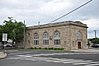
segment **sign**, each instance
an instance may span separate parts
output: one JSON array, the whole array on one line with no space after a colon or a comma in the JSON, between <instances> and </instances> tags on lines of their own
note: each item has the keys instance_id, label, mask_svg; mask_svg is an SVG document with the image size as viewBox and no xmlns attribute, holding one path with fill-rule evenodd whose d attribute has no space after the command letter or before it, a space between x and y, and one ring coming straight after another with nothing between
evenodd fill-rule
<instances>
[{"instance_id":1,"label":"sign","mask_svg":"<svg viewBox=\"0 0 99 66\"><path fill-rule=\"evenodd\" d=\"M7 41L7 33L3 33L2 36L2 41Z\"/></svg>"}]
</instances>

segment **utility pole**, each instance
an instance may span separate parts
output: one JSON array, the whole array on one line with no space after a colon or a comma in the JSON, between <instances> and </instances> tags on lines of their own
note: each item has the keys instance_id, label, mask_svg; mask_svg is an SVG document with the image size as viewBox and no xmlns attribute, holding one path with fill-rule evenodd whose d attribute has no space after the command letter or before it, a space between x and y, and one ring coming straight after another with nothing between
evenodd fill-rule
<instances>
[{"instance_id":1,"label":"utility pole","mask_svg":"<svg viewBox=\"0 0 99 66\"><path fill-rule=\"evenodd\" d=\"M38 21L38 25L40 26L40 21Z\"/></svg>"},{"instance_id":2,"label":"utility pole","mask_svg":"<svg viewBox=\"0 0 99 66\"><path fill-rule=\"evenodd\" d=\"M25 28L25 19L24 22L24 41L23 44L25 49L25 37L26 39L25 35L25 31L26 33Z\"/></svg>"},{"instance_id":3,"label":"utility pole","mask_svg":"<svg viewBox=\"0 0 99 66\"><path fill-rule=\"evenodd\" d=\"M97 33L96 31L98 30L94 30L95 34L95 38L97 38L96 34L97 36L96 32Z\"/></svg>"}]
</instances>

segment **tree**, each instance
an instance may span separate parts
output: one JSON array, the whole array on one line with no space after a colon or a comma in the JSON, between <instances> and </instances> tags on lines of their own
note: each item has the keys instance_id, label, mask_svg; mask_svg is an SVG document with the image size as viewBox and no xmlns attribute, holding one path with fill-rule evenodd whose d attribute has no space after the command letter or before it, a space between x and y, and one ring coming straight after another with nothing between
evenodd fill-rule
<instances>
[{"instance_id":1,"label":"tree","mask_svg":"<svg viewBox=\"0 0 99 66\"><path fill-rule=\"evenodd\" d=\"M2 30L3 26L1 24L0 26L0 43L2 40L2 34L3 28Z\"/></svg>"},{"instance_id":2,"label":"tree","mask_svg":"<svg viewBox=\"0 0 99 66\"><path fill-rule=\"evenodd\" d=\"M4 25L2 27L2 33L7 33L8 35L8 39L12 39L14 43L15 41L16 45L18 42L22 41L24 36L24 32L25 24L21 23L23 22L19 22L16 20L12 18L14 17L8 17L8 20L4 20Z\"/></svg>"},{"instance_id":3,"label":"tree","mask_svg":"<svg viewBox=\"0 0 99 66\"><path fill-rule=\"evenodd\" d=\"M91 38L93 39L89 39L92 43L97 44L99 44L99 38Z\"/></svg>"}]
</instances>

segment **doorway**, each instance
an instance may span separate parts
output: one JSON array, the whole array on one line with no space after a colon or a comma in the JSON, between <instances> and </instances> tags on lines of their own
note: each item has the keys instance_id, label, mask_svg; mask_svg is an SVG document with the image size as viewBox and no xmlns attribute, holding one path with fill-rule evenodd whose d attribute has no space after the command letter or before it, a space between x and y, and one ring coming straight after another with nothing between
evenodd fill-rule
<instances>
[{"instance_id":1,"label":"doorway","mask_svg":"<svg viewBox=\"0 0 99 66\"><path fill-rule=\"evenodd\" d=\"M81 42L78 42L78 49L81 49Z\"/></svg>"}]
</instances>

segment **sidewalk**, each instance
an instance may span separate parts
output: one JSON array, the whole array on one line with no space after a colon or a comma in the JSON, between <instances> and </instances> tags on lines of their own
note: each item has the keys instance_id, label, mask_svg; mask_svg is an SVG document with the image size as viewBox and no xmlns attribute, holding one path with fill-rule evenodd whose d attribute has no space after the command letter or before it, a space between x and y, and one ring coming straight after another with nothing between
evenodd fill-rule
<instances>
[{"instance_id":1,"label":"sidewalk","mask_svg":"<svg viewBox=\"0 0 99 66\"><path fill-rule=\"evenodd\" d=\"M4 58L8 55L7 54L1 51L0 52L0 59Z\"/></svg>"},{"instance_id":2,"label":"sidewalk","mask_svg":"<svg viewBox=\"0 0 99 66\"><path fill-rule=\"evenodd\" d=\"M89 49L82 49L76 50L72 50L70 51L77 52L82 52L93 53L99 53L99 48L95 49L97 48L93 48Z\"/></svg>"}]
</instances>

